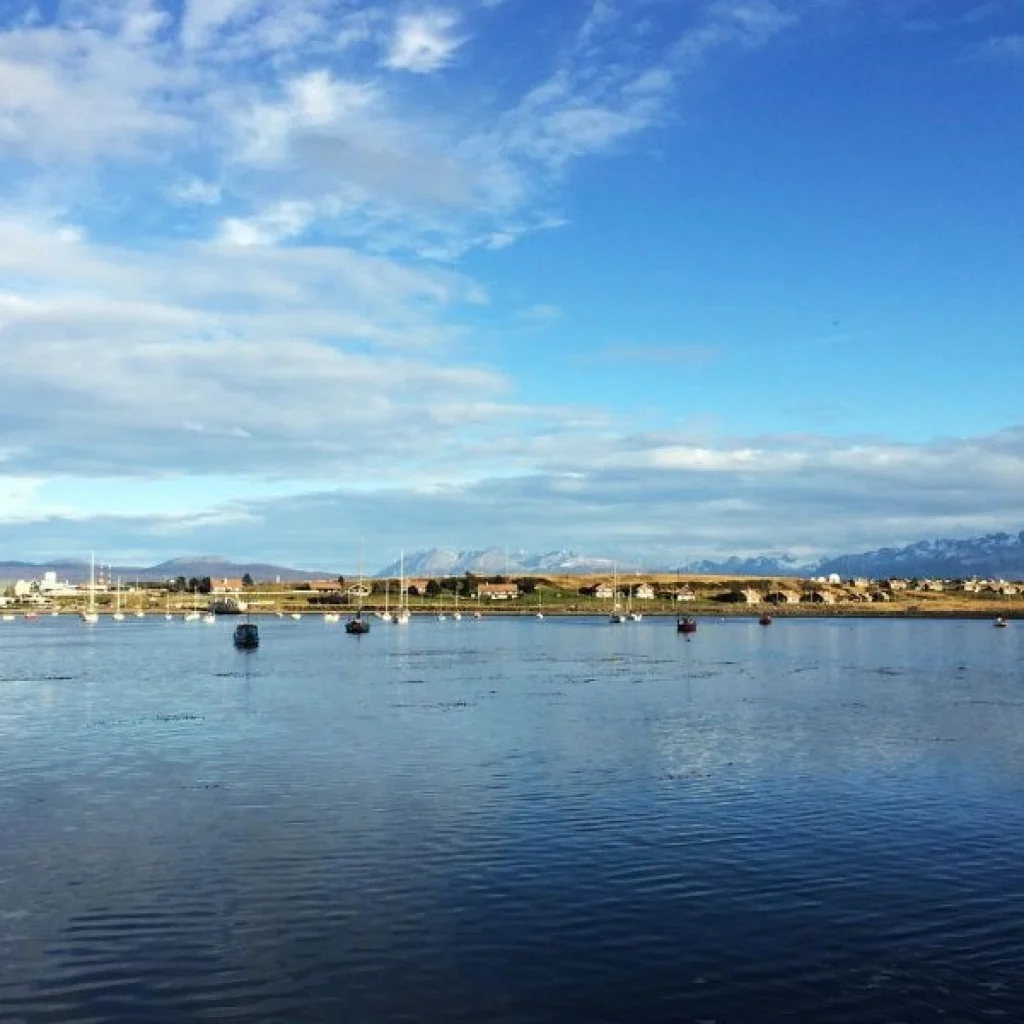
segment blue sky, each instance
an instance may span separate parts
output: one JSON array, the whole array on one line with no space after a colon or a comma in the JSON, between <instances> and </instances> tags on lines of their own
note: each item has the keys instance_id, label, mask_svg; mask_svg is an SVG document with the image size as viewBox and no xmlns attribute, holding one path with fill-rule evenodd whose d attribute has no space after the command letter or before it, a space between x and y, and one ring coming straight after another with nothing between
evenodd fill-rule
<instances>
[{"instance_id":1,"label":"blue sky","mask_svg":"<svg viewBox=\"0 0 1024 1024\"><path fill-rule=\"evenodd\" d=\"M107 561L147 561L193 552L351 569L362 537L368 565L423 546L564 548L659 563L719 555L787 552L803 558L935 537L1020 529L1024 495L1022 225L1024 5L1017 0L518 0L377 4L334 0L61 0L0 7L0 532L4 557L44 559L96 550Z\"/></svg>"}]
</instances>

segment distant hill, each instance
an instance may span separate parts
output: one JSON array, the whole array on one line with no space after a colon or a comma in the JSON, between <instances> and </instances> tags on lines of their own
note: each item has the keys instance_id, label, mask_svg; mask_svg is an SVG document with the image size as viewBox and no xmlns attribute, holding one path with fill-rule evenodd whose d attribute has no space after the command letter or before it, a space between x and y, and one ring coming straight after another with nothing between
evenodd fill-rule
<instances>
[{"instance_id":1,"label":"distant hill","mask_svg":"<svg viewBox=\"0 0 1024 1024\"><path fill-rule=\"evenodd\" d=\"M133 581L154 582L179 577L241 578L248 573L255 580L270 580L295 581L336 577L338 572L315 572L263 563L238 563L216 556L187 556L169 560L154 566L113 565L110 571L110 575ZM89 562L80 560L59 559L45 563L32 563L17 561L0 562L0 579L34 578L49 570L57 571L58 576L73 583L86 581L89 576Z\"/></svg>"}]
</instances>

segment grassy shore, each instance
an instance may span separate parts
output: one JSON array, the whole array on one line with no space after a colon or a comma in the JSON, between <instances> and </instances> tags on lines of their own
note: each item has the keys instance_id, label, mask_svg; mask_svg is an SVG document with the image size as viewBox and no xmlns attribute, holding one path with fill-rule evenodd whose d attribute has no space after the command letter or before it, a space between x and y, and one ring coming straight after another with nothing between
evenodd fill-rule
<instances>
[{"instance_id":1,"label":"grassy shore","mask_svg":"<svg viewBox=\"0 0 1024 1024\"><path fill-rule=\"evenodd\" d=\"M621 587L650 583L656 588L687 587L696 600L680 602L661 599L633 601L632 607L646 616L690 615L725 618L755 618L767 610L774 618L909 618L1024 618L1024 596L1001 596L950 591L910 590L891 592L887 601L866 601L850 586L817 587L837 598L835 605L804 600L796 604L766 602L751 604L730 599L745 589L764 595L782 590L801 591L806 599L816 586L808 581L776 578L649 575L619 581ZM540 612L547 616L607 616L613 602L579 593L607 577L546 576L533 592L509 600L495 601L459 597L458 608L465 614L533 616ZM247 589L238 596L248 603L250 613L257 616L299 612L309 616L333 611L345 617L356 609L356 603L323 603L307 590L263 584ZM179 616L193 608L193 595L149 590L123 596L123 610L130 616L139 607L151 616L170 612ZM407 603L413 615L451 613L457 608L453 594L447 589L438 596L410 595ZM35 610L44 615L55 608L65 614L85 608L84 597L62 599L44 608L19 603L2 610L19 615ZM364 612L384 611L385 596L381 593L362 601ZM114 595L100 595L96 609L103 615L114 611ZM196 605L201 612L223 595L199 596ZM398 585L393 581L388 606L394 610Z\"/></svg>"}]
</instances>

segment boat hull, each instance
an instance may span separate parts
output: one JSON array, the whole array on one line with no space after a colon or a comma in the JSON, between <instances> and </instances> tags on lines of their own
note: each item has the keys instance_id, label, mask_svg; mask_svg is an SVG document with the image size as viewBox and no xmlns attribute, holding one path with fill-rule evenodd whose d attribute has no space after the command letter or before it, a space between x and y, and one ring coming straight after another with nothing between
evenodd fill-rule
<instances>
[{"instance_id":1,"label":"boat hull","mask_svg":"<svg viewBox=\"0 0 1024 1024\"><path fill-rule=\"evenodd\" d=\"M233 641L236 648L243 649L256 649L259 645L259 637L257 625L251 624L241 624L234 630Z\"/></svg>"}]
</instances>

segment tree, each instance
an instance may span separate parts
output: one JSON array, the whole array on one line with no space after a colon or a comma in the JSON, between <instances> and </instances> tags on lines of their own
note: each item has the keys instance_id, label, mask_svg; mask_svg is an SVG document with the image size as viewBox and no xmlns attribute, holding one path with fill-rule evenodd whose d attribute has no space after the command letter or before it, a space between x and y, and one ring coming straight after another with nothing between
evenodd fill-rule
<instances>
[{"instance_id":1,"label":"tree","mask_svg":"<svg viewBox=\"0 0 1024 1024\"><path fill-rule=\"evenodd\" d=\"M252 576L247 571L242 578L242 582L244 586L249 587L253 586L254 582Z\"/></svg>"},{"instance_id":2,"label":"tree","mask_svg":"<svg viewBox=\"0 0 1024 1024\"><path fill-rule=\"evenodd\" d=\"M432 579L428 581L426 588L426 597L437 597L441 592L441 587L437 580Z\"/></svg>"}]
</instances>

